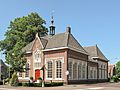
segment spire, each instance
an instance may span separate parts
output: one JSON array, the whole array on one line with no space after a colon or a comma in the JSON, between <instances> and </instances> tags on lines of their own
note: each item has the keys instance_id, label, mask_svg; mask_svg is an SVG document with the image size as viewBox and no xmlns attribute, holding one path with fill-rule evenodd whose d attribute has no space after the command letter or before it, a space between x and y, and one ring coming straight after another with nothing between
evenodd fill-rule
<instances>
[{"instance_id":1,"label":"spire","mask_svg":"<svg viewBox=\"0 0 120 90\"><path fill-rule=\"evenodd\" d=\"M50 30L50 35L53 35L51 36L55 35L55 31L54 20L53 13L52 11L51 23L50 28L49 26Z\"/></svg>"}]
</instances>

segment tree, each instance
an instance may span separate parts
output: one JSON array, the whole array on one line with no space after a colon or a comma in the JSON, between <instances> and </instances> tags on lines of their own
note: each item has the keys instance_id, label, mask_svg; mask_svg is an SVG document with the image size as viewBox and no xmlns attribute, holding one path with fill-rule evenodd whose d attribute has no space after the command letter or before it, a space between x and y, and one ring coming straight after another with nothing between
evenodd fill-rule
<instances>
[{"instance_id":1,"label":"tree","mask_svg":"<svg viewBox=\"0 0 120 90\"><path fill-rule=\"evenodd\" d=\"M115 70L116 68L116 75L120 77L120 62L119 60L116 64Z\"/></svg>"},{"instance_id":2,"label":"tree","mask_svg":"<svg viewBox=\"0 0 120 90\"><path fill-rule=\"evenodd\" d=\"M23 16L23 17L16 18L12 21L10 22L10 26L8 28L7 32L5 34L5 39L1 41L0 42L0 50L4 52L6 60L6 64L7 62L11 67L11 69L17 72L19 72L23 71L23 66L24 66L26 62L25 61L24 52L22 52L22 48L32 41L34 40L36 32L37 34L38 32L39 36L42 36L47 35L48 30L46 30L48 29L44 26L46 22L36 13L31 13L27 16Z\"/></svg>"}]
</instances>

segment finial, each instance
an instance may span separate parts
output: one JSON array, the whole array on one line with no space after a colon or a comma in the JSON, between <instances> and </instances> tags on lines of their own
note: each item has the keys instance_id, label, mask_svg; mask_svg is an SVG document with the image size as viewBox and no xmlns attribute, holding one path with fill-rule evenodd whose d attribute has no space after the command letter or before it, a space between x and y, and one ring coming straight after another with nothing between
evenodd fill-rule
<instances>
[{"instance_id":1,"label":"finial","mask_svg":"<svg viewBox=\"0 0 120 90\"><path fill-rule=\"evenodd\" d=\"M68 33L71 33L71 27L69 25L66 29L67 34Z\"/></svg>"},{"instance_id":2,"label":"finial","mask_svg":"<svg viewBox=\"0 0 120 90\"><path fill-rule=\"evenodd\" d=\"M51 16L51 25L54 25L54 16L53 18L54 9L51 14L52 18Z\"/></svg>"},{"instance_id":3,"label":"finial","mask_svg":"<svg viewBox=\"0 0 120 90\"><path fill-rule=\"evenodd\" d=\"M54 16L53 18L54 9L51 14L51 24L49 28L50 28L50 35L53 35L51 36L55 35L55 31L54 20Z\"/></svg>"}]
</instances>

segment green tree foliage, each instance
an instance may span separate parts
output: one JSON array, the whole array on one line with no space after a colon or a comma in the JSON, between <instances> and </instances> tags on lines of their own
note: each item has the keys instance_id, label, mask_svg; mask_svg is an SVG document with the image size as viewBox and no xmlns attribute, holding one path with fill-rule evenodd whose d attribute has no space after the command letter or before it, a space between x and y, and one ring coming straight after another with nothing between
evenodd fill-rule
<instances>
[{"instance_id":1,"label":"green tree foliage","mask_svg":"<svg viewBox=\"0 0 120 90\"><path fill-rule=\"evenodd\" d=\"M120 77L120 62L119 60L116 64L115 70L116 68L116 75Z\"/></svg>"},{"instance_id":2,"label":"green tree foliage","mask_svg":"<svg viewBox=\"0 0 120 90\"><path fill-rule=\"evenodd\" d=\"M7 32L5 34L5 39L1 41L0 42L0 50L4 52L6 60L6 63L8 63L14 71L20 71L22 70L24 65L25 65L25 61L24 54L22 51L22 48L32 41L34 40L36 32L37 34L38 32L39 36L42 36L47 35L48 30L46 30L48 29L44 26L46 22L36 13L31 13L27 16L23 16L23 17L16 18L12 21L10 22L10 26L8 28Z\"/></svg>"},{"instance_id":3,"label":"green tree foliage","mask_svg":"<svg viewBox=\"0 0 120 90\"><path fill-rule=\"evenodd\" d=\"M18 86L19 80L18 82L18 77L16 72L14 72L10 81L10 85L13 86Z\"/></svg>"}]
</instances>

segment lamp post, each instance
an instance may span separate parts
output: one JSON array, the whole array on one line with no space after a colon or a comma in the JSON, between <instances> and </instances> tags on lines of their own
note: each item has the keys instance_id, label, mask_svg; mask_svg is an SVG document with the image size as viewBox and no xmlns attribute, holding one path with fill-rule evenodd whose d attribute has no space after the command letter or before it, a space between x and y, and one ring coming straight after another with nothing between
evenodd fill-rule
<instances>
[{"instance_id":1,"label":"lamp post","mask_svg":"<svg viewBox=\"0 0 120 90\"><path fill-rule=\"evenodd\" d=\"M43 71L43 78L42 83L42 87L44 87L44 72L45 66L43 65L41 69L39 69Z\"/></svg>"}]
</instances>

